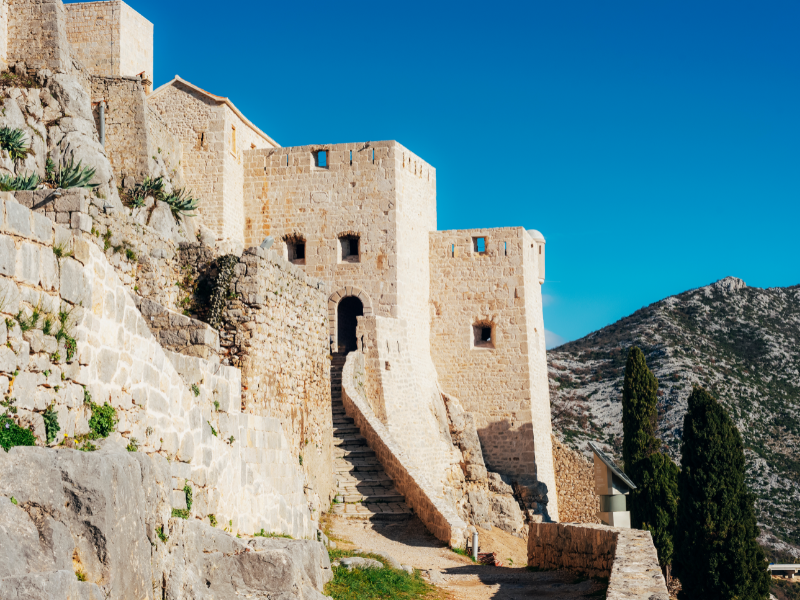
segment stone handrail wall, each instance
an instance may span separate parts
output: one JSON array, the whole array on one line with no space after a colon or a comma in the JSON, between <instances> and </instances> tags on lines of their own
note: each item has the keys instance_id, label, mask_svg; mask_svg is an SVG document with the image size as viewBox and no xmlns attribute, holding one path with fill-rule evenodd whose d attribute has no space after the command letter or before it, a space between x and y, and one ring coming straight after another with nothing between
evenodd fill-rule
<instances>
[{"instance_id":1,"label":"stone handrail wall","mask_svg":"<svg viewBox=\"0 0 800 600\"><path fill-rule=\"evenodd\" d=\"M528 544L528 566L549 570L563 569L581 572L593 577L609 577L609 584L606 596L607 600L670 600L666 584L659 566L657 555L650 532L589 524L535 523L530 525Z\"/></svg>"},{"instance_id":2,"label":"stone handrail wall","mask_svg":"<svg viewBox=\"0 0 800 600\"><path fill-rule=\"evenodd\" d=\"M585 523L600 523L597 514L599 510L599 498L594 489L594 471L593 464L582 455L563 444L552 436L553 462L558 500L560 522Z\"/></svg>"},{"instance_id":3,"label":"stone handrail wall","mask_svg":"<svg viewBox=\"0 0 800 600\"><path fill-rule=\"evenodd\" d=\"M342 397L346 413L353 418L361 433L400 493L404 495L407 503L413 508L420 519L434 536L454 547L464 547L467 525L435 490L427 483L423 473L414 466L400 446L395 442L387 428L373 413L364 395L364 355L360 352L352 352L348 355L342 374Z\"/></svg>"}]
</instances>

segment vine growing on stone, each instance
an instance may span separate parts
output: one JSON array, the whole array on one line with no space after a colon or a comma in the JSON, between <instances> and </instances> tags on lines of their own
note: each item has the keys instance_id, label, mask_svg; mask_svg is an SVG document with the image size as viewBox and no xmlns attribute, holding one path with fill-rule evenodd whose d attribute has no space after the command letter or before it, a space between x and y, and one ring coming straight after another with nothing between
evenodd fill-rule
<instances>
[{"instance_id":1,"label":"vine growing on stone","mask_svg":"<svg viewBox=\"0 0 800 600\"><path fill-rule=\"evenodd\" d=\"M214 328L219 328L222 318L222 314L227 304L227 293L235 268L239 261L239 257L232 254L222 256L218 260L218 273L212 291L209 303L209 316L208 321Z\"/></svg>"}]
</instances>

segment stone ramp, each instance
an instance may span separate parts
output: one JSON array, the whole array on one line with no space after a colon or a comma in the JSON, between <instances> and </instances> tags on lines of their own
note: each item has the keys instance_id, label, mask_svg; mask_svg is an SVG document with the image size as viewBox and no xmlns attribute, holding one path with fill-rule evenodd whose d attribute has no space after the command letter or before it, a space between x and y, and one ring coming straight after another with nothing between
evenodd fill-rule
<instances>
[{"instance_id":1,"label":"stone ramp","mask_svg":"<svg viewBox=\"0 0 800 600\"><path fill-rule=\"evenodd\" d=\"M347 416L342 401L342 371L346 358L346 354L334 354L331 363L331 389L333 418L334 463L338 499L343 502L334 505L333 512L347 518L365 519L379 521L400 521L408 519L413 513L403 497L396 489L392 480L386 473L374 453L360 433L352 418Z\"/></svg>"}]
</instances>

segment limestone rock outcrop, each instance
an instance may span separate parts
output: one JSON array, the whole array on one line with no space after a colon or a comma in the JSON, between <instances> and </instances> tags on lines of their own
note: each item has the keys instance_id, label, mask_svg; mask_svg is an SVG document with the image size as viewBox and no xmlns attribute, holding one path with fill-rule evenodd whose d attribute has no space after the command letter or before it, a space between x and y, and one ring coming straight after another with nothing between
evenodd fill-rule
<instances>
[{"instance_id":1,"label":"limestone rock outcrop","mask_svg":"<svg viewBox=\"0 0 800 600\"><path fill-rule=\"evenodd\" d=\"M305 600L321 600L323 585L332 578L327 552L320 542L279 538L239 539L202 521L170 518L171 479L166 459L129 452L109 438L99 451L85 453L74 450L19 447L0 453L0 599L119 599L166 598L174 600L239 598L245 596Z\"/></svg>"}]
</instances>

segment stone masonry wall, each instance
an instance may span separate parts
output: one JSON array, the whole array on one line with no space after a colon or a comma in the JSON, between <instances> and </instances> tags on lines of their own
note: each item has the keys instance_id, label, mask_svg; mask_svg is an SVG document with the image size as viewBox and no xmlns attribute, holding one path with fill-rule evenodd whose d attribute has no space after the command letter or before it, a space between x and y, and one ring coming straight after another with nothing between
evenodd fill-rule
<instances>
[{"instance_id":1,"label":"stone masonry wall","mask_svg":"<svg viewBox=\"0 0 800 600\"><path fill-rule=\"evenodd\" d=\"M67 15L61 0L8 0L8 29L7 62L13 64L22 61L30 69L49 69L54 72L72 72L73 68L69 42L67 36Z\"/></svg>"},{"instance_id":2,"label":"stone masonry wall","mask_svg":"<svg viewBox=\"0 0 800 600\"><path fill-rule=\"evenodd\" d=\"M301 464L311 486L326 506L334 496L333 463L333 444L330 384L330 358L327 340L327 289L318 281L305 275L303 271L280 258L274 252L255 247L245 251L236 267L229 287L230 295L220 328L223 353L229 363L241 369L243 389L242 410L250 414L274 417L280 420L294 461Z\"/></svg>"},{"instance_id":3,"label":"stone masonry wall","mask_svg":"<svg viewBox=\"0 0 800 600\"><path fill-rule=\"evenodd\" d=\"M223 180L225 137L226 133L224 108L221 104L188 87L178 83L148 97L148 103L160 116L167 125L170 131L181 143L183 155L182 161L184 184L204 201L199 209L204 224L222 238L224 233L223 202L224 195Z\"/></svg>"},{"instance_id":4,"label":"stone masonry wall","mask_svg":"<svg viewBox=\"0 0 800 600\"><path fill-rule=\"evenodd\" d=\"M66 4L66 33L72 49L72 55L80 61L90 74L103 77L133 77L143 72L152 79L153 73L153 25L122 1L104 1Z\"/></svg>"},{"instance_id":5,"label":"stone masonry wall","mask_svg":"<svg viewBox=\"0 0 800 600\"><path fill-rule=\"evenodd\" d=\"M594 467L585 457L566 446L553 437L552 442L556 486L558 494L559 518L561 522L584 523L600 523L597 513L599 512L599 499L594 490Z\"/></svg>"},{"instance_id":6,"label":"stone masonry wall","mask_svg":"<svg viewBox=\"0 0 800 600\"><path fill-rule=\"evenodd\" d=\"M0 0L0 70L5 70L8 65L7 61L8 55L8 0Z\"/></svg>"},{"instance_id":7,"label":"stone masonry wall","mask_svg":"<svg viewBox=\"0 0 800 600\"><path fill-rule=\"evenodd\" d=\"M105 151L112 165L117 180L121 185L127 177L132 177L138 182L150 174L149 164L148 139L149 129L147 121L145 93L141 81L137 78L116 78L95 76L91 78L92 90L92 97L94 101L106 100L107 104L105 112ZM96 105L93 110L99 131L99 109Z\"/></svg>"},{"instance_id":8,"label":"stone masonry wall","mask_svg":"<svg viewBox=\"0 0 800 600\"><path fill-rule=\"evenodd\" d=\"M394 437L372 412L364 394L364 355L359 352L351 352L348 356L342 374L342 397L346 413L352 418L397 489L401 493L423 523L434 536L455 548L464 548L466 544L467 525L444 499L440 489L430 483L429 474L417 467Z\"/></svg>"},{"instance_id":9,"label":"stone masonry wall","mask_svg":"<svg viewBox=\"0 0 800 600\"><path fill-rule=\"evenodd\" d=\"M168 125L158 113L148 103L147 108L147 121L149 129L150 151L162 159L166 168L168 176L174 186L183 186L183 151L180 141L169 129Z\"/></svg>"},{"instance_id":10,"label":"stone masonry wall","mask_svg":"<svg viewBox=\"0 0 800 600\"><path fill-rule=\"evenodd\" d=\"M540 415L541 394L533 370L544 357L538 350L544 327L535 320L541 320L541 305L527 299L540 293L537 275L529 272L529 265L538 266L527 254L530 237L522 228L505 228L434 232L430 234L431 290L431 351L442 388L448 393L458 397L467 411L475 416L487 468L523 480L535 474L538 482L548 488L539 492L547 495L546 517L558 520L550 441L549 396L545 387L544 396L549 412ZM491 342L483 345L475 337L474 326L490 328ZM474 238L484 238L485 252L475 251Z\"/></svg>"},{"instance_id":11,"label":"stone masonry wall","mask_svg":"<svg viewBox=\"0 0 800 600\"><path fill-rule=\"evenodd\" d=\"M119 46L121 42L119 27L120 12L118 2L102 2L72 3L64 5L66 12L66 34L71 46L71 53L92 75L113 77L119 75Z\"/></svg>"},{"instance_id":12,"label":"stone masonry wall","mask_svg":"<svg viewBox=\"0 0 800 600\"><path fill-rule=\"evenodd\" d=\"M152 23L123 2L119 1L120 19L120 65L119 76L135 76L143 72L152 81L154 75L153 64L153 40L154 28Z\"/></svg>"},{"instance_id":13,"label":"stone masonry wall","mask_svg":"<svg viewBox=\"0 0 800 600\"><path fill-rule=\"evenodd\" d=\"M666 584L658 563L657 553L649 532L629 529L614 528L602 525L549 523L535 523L530 525L528 543L528 566L546 570L565 569L582 573L594 577L609 577L609 583L606 595L607 600L628 600L643 598L650 600L669 600Z\"/></svg>"},{"instance_id":14,"label":"stone masonry wall","mask_svg":"<svg viewBox=\"0 0 800 600\"><path fill-rule=\"evenodd\" d=\"M52 405L62 429L50 444L77 445L73 438L89 431L90 406L85 402L89 397L97 404L108 402L116 408L119 422L115 430L128 440L137 439L140 451L170 457L175 486L187 479L194 489L193 517L214 514L222 524L230 521L232 530L250 533L264 529L302 537L312 535L315 528L304 489L306 479L289 448L278 419L241 413L240 370L162 350L115 271L98 246L54 223L44 214L32 211L7 197L0 201L0 295L4 319L0 323L0 391L10 412L23 426L31 426L41 446L46 444L42 413ZM60 314L64 316L64 330L76 341L74 348L54 335L60 327ZM173 494L174 507L179 509L182 494ZM41 316L33 321L34 308ZM61 247L61 259L53 250Z\"/></svg>"}]
</instances>

